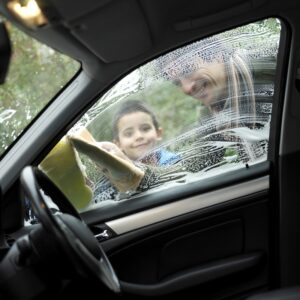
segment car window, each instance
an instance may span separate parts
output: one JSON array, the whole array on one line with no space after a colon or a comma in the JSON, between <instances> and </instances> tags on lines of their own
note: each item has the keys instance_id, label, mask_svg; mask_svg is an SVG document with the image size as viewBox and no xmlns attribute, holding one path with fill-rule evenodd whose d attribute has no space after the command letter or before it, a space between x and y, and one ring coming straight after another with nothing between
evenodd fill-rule
<instances>
[{"instance_id":1,"label":"car window","mask_svg":"<svg viewBox=\"0 0 300 300\"><path fill-rule=\"evenodd\" d=\"M80 63L44 45L25 34L10 23L6 21L6 26L8 30L12 46L12 55L8 75L5 83L1 85L0 90L0 157L18 137L37 115L50 101L70 80L77 72L80 67Z\"/></svg>"},{"instance_id":2,"label":"car window","mask_svg":"<svg viewBox=\"0 0 300 300\"><path fill-rule=\"evenodd\" d=\"M79 211L91 210L104 201L124 201L145 194L152 194L206 178L253 165L268 160L268 144L281 25L279 19L271 18L243 26L202 39L165 54L134 70L104 94L83 116L68 133L52 150L40 165L41 169L48 174L63 191ZM80 187L77 191L69 189L69 185ZM63 154L71 160L62 159ZM65 172L65 176L60 176L61 172Z\"/></svg>"}]
</instances>

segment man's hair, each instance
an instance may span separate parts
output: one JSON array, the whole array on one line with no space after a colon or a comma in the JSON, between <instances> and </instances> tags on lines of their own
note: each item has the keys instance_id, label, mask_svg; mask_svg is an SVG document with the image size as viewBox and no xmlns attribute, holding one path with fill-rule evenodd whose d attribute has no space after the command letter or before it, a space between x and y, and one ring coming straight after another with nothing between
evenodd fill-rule
<instances>
[{"instance_id":1,"label":"man's hair","mask_svg":"<svg viewBox=\"0 0 300 300\"><path fill-rule=\"evenodd\" d=\"M177 77L183 77L195 71L199 68L199 59L205 62L213 62L217 59L222 62L227 63L232 56L234 51L230 44L225 43L219 38L215 36L212 36L193 43L183 47L177 49L166 54L161 56L155 60L155 67L158 73L165 79L172 81L174 75Z\"/></svg>"},{"instance_id":2,"label":"man's hair","mask_svg":"<svg viewBox=\"0 0 300 300\"><path fill-rule=\"evenodd\" d=\"M113 138L113 139L117 140L119 139L119 135L118 124L120 119L124 116L133 113L138 112L142 112L147 114L151 116L152 121L155 128L157 131L159 128L159 124L155 115L152 111L145 103L140 100L127 100L126 102L122 103L122 104L116 112L113 118L112 128Z\"/></svg>"}]
</instances>

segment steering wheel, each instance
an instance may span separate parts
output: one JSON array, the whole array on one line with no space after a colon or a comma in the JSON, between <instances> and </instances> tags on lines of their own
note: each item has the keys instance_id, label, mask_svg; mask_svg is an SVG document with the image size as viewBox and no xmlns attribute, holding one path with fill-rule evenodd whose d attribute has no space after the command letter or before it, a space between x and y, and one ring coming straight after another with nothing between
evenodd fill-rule
<instances>
[{"instance_id":1,"label":"steering wheel","mask_svg":"<svg viewBox=\"0 0 300 300\"><path fill-rule=\"evenodd\" d=\"M116 293L121 293L119 281L110 262L102 248L86 224L80 219L76 215L62 214L53 215L48 206L41 191L45 186L50 185L54 192L51 194L61 194L60 190L49 180L47 176L40 181L37 180L36 172L39 172L32 167L28 166L22 170L20 178L21 184L25 194L31 201L33 210L43 227L54 239L76 270L77 274L85 276L92 276L96 278L106 285L110 289ZM71 211L76 211L68 201L72 208L68 207Z\"/></svg>"}]
</instances>

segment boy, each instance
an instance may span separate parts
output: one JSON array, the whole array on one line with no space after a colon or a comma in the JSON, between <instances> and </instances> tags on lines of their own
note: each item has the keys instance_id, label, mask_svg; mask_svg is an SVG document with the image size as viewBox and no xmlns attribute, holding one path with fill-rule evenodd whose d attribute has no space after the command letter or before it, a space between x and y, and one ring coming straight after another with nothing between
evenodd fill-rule
<instances>
[{"instance_id":1,"label":"boy","mask_svg":"<svg viewBox=\"0 0 300 300\"><path fill-rule=\"evenodd\" d=\"M121 105L121 106L114 116L113 121L113 143L107 142L98 142L97 145L107 151L125 160L129 160L138 163L143 163L137 165L140 167L148 165L158 166L162 166L174 164L180 160L180 156L164 149L153 150L162 138L162 129L159 125L156 117L152 111L141 101L135 100L129 100ZM94 200L96 203L104 200L115 199L118 194L116 189L107 179L103 179L98 184L94 192L95 195ZM149 177L149 174L145 171L147 174L144 179Z\"/></svg>"},{"instance_id":2,"label":"boy","mask_svg":"<svg viewBox=\"0 0 300 300\"><path fill-rule=\"evenodd\" d=\"M179 156L163 149L153 150L156 146L158 142L162 140L162 129L159 125L156 117L152 111L141 101L137 100L130 100L125 102L116 113L113 119L113 141L127 156L129 158L134 161L139 161L148 164L160 166L164 165L173 164L179 160Z\"/></svg>"}]
</instances>

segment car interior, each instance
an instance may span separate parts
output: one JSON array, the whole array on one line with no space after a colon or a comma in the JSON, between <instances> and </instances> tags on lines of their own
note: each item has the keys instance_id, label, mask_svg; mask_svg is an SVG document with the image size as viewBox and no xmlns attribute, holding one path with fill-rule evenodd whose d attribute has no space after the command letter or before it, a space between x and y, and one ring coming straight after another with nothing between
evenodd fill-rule
<instances>
[{"instance_id":1,"label":"car interior","mask_svg":"<svg viewBox=\"0 0 300 300\"><path fill-rule=\"evenodd\" d=\"M91 1L49 0L0 0L0 299L64 299L68 297L115 299L170 299L174 297L186 297L190 299L300 299L299 189L300 140L297 133L300 128L300 18L300 3L292 0L214 0L207 2L191 0L113 0ZM136 127L151 141L133 147L130 140Z\"/></svg>"}]
</instances>

